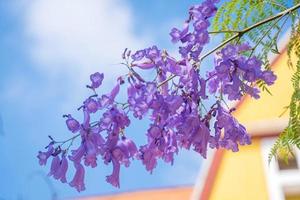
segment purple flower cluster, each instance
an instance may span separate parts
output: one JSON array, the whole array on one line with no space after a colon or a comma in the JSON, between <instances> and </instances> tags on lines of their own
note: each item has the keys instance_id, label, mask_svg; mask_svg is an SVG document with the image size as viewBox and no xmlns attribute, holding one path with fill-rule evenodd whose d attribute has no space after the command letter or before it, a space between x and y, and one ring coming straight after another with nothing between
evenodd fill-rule
<instances>
[{"instance_id":1,"label":"purple flower cluster","mask_svg":"<svg viewBox=\"0 0 300 200\"><path fill-rule=\"evenodd\" d=\"M105 165L112 164L112 173L106 177L106 181L116 187L120 187L119 177L121 166L129 167L132 159L139 159L145 167L151 174L157 164L158 158L173 165L175 155L182 149L193 150L206 159L208 148L224 148L237 152L240 145L247 145L251 143L250 138L245 129L232 115L233 109L225 108L223 96L227 94L228 100L237 100L247 93L256 98L260 90L253 85L258 81L263 81L269 85L274 83L276 76L271 71L262 69L262 63L255 57L248 57L243 53L251 48L247 45L228 45L216 54L214 70L208 73L207 77L201 77L197 66L199 56L203 47L209 40L208 28L210 24L208 20L216 11L215 0L207 0L202 3L191 8L189 14L189 18L184 25L183 30L171 29L172 42L179 42L183 45L178 49L182 57L178 60L174 58L166 51L155 46L137 51L133 54L126 49L123 54L124 63L129 69L128 74L118 78L115 85L109 93L98 95L97 90L101 85L105 75L98 72L90 76L91 83L87 86L94 94L86 98L79 110L83 111L83 118L81 123L69 114L65 115L67 128L74 135L69 139L59 142L50 137L51 141L44 152L39 152L38 157L40 165L46 165L48 159L52 159L50 175L64 183L68 182L65 174L69 169L69 162L73 163L75 171L73 179L69 182L70 186L76 188L79 192L85 189L84 179L86 167L95 168L101 160ZM133 140L129 139L125 129L131 124L131 120L140 120L147 117L151 120L146 134L147 138L147 143L137 147ZM208 98L207 87L211 93L219 93L220 97L208 110L203 103ZM156 70L156 76L150 80L146 80L139 74L137 70ZM125 103L117 102L119 92L123 86L127 88L127 98ZM81 138L81 143L74 149L70 150L75 138ZM190 22L194 25L193 31L189 32ZM97 118L96 122L90 120ZM171 75L174 79L168 79Z\"/></svg>"},{"instance_id":2,"label":"purple flower cluster","mask_svg":"<svg viewBox=\"0 0 300 200\"><path fill-rule=\"evenodd\" d=\"M215 134L215 136L211 137L210 140L210 144L211 148L220 147L232 150L233 152L237 152L239 150L238 148L238 144L242 145L251 144L251 141L249 136L246 131L245 127L237 122L237 121L231 114L232 110L226 111L219 103L218 107L214 111L216 115L216 120L214 124ZM223 135L221 138L222 132L223 130Z\"/></svg>"},{"instance_id":3,"label":"purple flower cluster","mask_svg":"<svg viewBox=\"0 0 300 200\"><path fill-rule=\"evenodd\" d=\"M272 71L268 70L262 71L262 63L259 59L254 56L249 58L242 53L251 49L251 48L248 44L235 45L229 44L220 51L217 54L215 61L216 66L214 70L209 73L209 90L213 93L219 92L223 94L227 95L229 100L239 100L244 94L248 94L255 98L259 98L259 89L253 85L259 80L263 80L267 85L272 85L276 79L276 77Z\"/></svg>"},{"instance_id":4,"label":"purple flower cluster","mask_svg":"<svg viewBox=\"0 0 300 200\"><path fill-rule=\"evenodd\" d=\"M73 133L79 133L67 141L59 142L54 141L51 136L51 141L47 148L47 152L39 152L38 156L40 165L45 165L48 159L52 157L51 169L49 175L60 180L64 183L67 182L66 177L66 173L68 169L68 161L73 162L76 171L73 180L68 184L72 187L75 187L79 192L85 189L84 178L85 174L85 170L84 166L93 168L97 166L98 158L100 156L105 164L113 163L113 173L109 176L107 176L107 182L119 188L119 175L120 165L123 164L128 167L130 163L130 159L137 156L137 148L133 141L125 137L123 134L124 129L129 126L130 121L124 110L117 108L114 99L118 93L120 84L118 79L118 83L108 95L103 95L100 99L95 95L88 97L80 108L83 112L84 117L82 123L80 123L70 115L65 115L67 128ZM67 161L67 156L70 145L67 149L62 149L62 145L69 141L73 142L73 141L77 136L81 138L81 145L76 149L71 151L71 153L68 157ZM90 121L91 115L104 108L106 109L101 118L97 123L93 123ZM95 91L95 87L92 86L100 86L98 78L94 79L95 74L90 76L92 83L90 88ZM103 78L103 74L95 73L101 76L101 82ZM104 133L106 133L106 138L102 137ZM58 145L56 148L52 147L56 144ZM109 99L106 101L103 99Z\"/></svg>"},{"instance_id":5,"label":"purple flower cluster","mask_svg":"<svg viewBox=\"0 0 300 200\"><path fill-rule=\"evenodd\" d=\"M210 24L209 18L213 16L217 10L217 7L214 5L219 1L213 0L205 0L202 4L191 7L189 11L189 17L184 24L182 29L180 30L176 28L172 29L170 34L172 38L172 42L175 43L179 42L184 45L179 47L179 52L183 58L189 57L197 62L199 60L199 56L205 44L209 43L209 37L208 28ZM193 30L189 31L190 26L193 26Z\"/></svg>"}]
</instances>

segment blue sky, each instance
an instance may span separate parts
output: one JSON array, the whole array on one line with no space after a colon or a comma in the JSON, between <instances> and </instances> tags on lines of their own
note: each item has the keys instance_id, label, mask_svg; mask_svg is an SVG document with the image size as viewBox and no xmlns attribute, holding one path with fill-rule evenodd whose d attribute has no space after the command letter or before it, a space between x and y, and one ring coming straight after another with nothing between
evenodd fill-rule
<instances>
[{"instance_id":1,"label":"blue sky","mask_svg":"<svg viewBox=\"0 0 300 200\"><path fill-rule=\"evenodd\" d=\"M66 113L71 113L76 116L80 116L76 109L88 94L85 87L89 80L89 74L98 71L105 72L106 78L102 91L107 91L118 74L122 74L126 70L115 64L120 61L120 55L125 47L136 49L156 44L163 48L175 50L169 39L169 30L174 26L180 26L187 15L186 11L195 1L167 0L163 2L159 0L148 1L100 0L77 1L59 0L14 0L8 1L0 0L0 152L0 172L1 176L0 185L0 199L50 199L49 189L42 175L48 173L48 167L43 168L39 166L36 158L37 152L47 144L49 134L58 139L68 138L70 134L67 130L61 116ZM138 161L133 162L131 167L127 169L122 169L121 182L121 189L115 189L105 182L105 176L111 173L111 166L105 166L99 162L98 168L86 172L86 184L87 190L79 194L67 185L49 179L60 198L120 192L146 188L186 185L191 185L197 176L201 161L200 155L190 152L182 152L176 159L174 166L161 163L151 176ZM127 132L141 144L144 142L147 122L138 121Z\"/></svg>"}]
</instances>

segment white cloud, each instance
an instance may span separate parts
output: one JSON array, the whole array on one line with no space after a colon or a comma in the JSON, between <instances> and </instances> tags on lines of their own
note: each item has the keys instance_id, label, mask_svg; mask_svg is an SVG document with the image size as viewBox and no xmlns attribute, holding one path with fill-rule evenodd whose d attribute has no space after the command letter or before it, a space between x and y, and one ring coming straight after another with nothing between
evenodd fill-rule
<instances>
[{"instance_id":1,"label":"white cloud","mask_svg":"<svg viewBox=\"0 0 300 200\"><path fill-rule=\"evenodd\" d=\"M123 66L117 64L121 61L121 54L126 47L133 49L146 48L149 37L135 35L133 30L134 18L130 9L123 0L27 0L26 8L24 19L25 34L28 39L27 45L28 51L37 70L47 79L49 87L44 90L50 93L65 90L64 96L67 100L61 103L64 111L70 109L70 104L77 104L82 101L87 91L83 88L89 81L89 75L97 71L105 73L105 82L103 87L108 89L117 76L125 74L128 70ZM65 82L55 82L62 79ZM76 95L73 94L76 90Z\"/></svg>"},{"instance_id":2,"label":"white cloud","mask_svg":"<svg viewBox=\"0 0 300 200\"><path fill-rule=\"evenodd\" d=\"M120 59L120 55L125 47L135 48L143 46L143 40L134 35L132 26L133 22L133 17L128 7L122 1L116 0L44 0L42 1L33 1L31 4L27 14L27 33L33 38L33 47L32 52L35 59L43 63L50 63L55 62L68 63L74 67L84 67L89 68L99 64L116 62ZM53 68L50 70L58 70Z\"/></svg>"},{"instance_id":3,"label":"white cloud","mask_svg":"<svg viewBox=\"0 0 300 200\"><path fill-rule=\"evenodd\" d=\"M27 29L27 35L31 38L30 43L32 44L30 50L32 57L43 70L52 73L58 73L68 70L69 75L73 73L82 77L85 77L96 70L108 72L111 74L120 73L116 64L121 61L121 54L124 48L128 47L132 49L141 48L145 45L145 38L138 38L133 32L133 17L129 8L120 0L36 0L31 2L26 14L25 22Z\"/></svg>"}]
</instances>

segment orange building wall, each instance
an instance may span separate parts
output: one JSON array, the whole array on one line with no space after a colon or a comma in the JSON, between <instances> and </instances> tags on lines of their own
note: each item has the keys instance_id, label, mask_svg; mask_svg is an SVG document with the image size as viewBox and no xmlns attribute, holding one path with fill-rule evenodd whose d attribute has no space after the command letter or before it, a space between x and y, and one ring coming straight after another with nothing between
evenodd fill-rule
<instances>
[{"instance_id":1,"label":"orange building wall","mask_svg":"<svg viewBox=\"0 0 300 200\"><path fill-rule=\"evenodd\" d=\"M149 190L137 192L123 193L116 195L97 197L82 198L79 200L189 200L192 192L192 187L178 187L174 188L164 189Z\"/></svg>"}]
</instances>

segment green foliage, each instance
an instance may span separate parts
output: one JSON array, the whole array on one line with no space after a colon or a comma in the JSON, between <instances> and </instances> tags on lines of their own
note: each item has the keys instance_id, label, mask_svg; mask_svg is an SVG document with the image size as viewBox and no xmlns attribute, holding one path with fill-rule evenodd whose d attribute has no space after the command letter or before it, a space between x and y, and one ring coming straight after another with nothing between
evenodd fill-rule
<instances>
[{"instance_id":1,"label":"green foliage","mask_svg":"<svg viewBox=\"0 0 300 200\"><path fill-rule=\"evenodd\" d=\"M279 155L283 156L286 160L291 153L293 146L300 148L300 63L300 34L299 15L298 11L295 11L287 13L278 18L258 26L244 33L243 31L247 29L250 26L279 13L286 10L292 6L288 4L288 1L282 0L233 0L224 2L218 10L212 24L213 30L217 33L224 33L224 41L236 34L243 32L237 39L231 42L238 43L248 41L253 48L249 55L250 56L255 55L261 59L265 68L268 69L270 68L269 56L271 53L275 54L279 54L277 43L281 32L286 29L285 25L288 24L291 26L291 37L287 48L288 56L288 61L287 65L295 71L292 77L291 81L294 91L289 106L285 107L285 111L289 111L289 122L287 127L280 135L274 145L269 155L269 162L274 156ZM258 81L257 84L262 90L271 94L266 84L262 81ZM293 67L292 58L294 53L296 57L296 63ZM300 4L300 0L294 0L292 5Z\"/></svg>"},{"instance_id":2,"label":"green foliage","mask_svg":"<svg viewBox=\"0 0 300 200\"><path fill-rule=\"evenodd\" d=\"M281 154L286 160L289 155L291 151L289 150L294 146L300 149L300 27L298 24L297 28L293 29L290 41L288 45L288 65L295 70L295 71L291 79L291 82L294 90L291 99L290 103L288 107L290 112L289 115L289 122L287 127L281 134L278 138L270 152L269 157L269 163L273 157L277 155ZM292 61L292 56L295 56L297 61L294 67Z\"/></svg>"}]
</instances>

